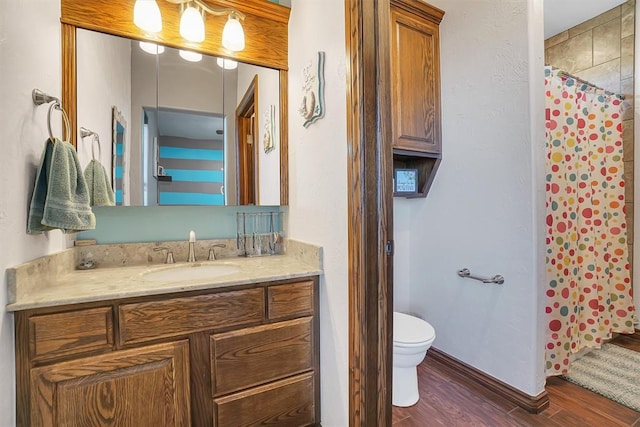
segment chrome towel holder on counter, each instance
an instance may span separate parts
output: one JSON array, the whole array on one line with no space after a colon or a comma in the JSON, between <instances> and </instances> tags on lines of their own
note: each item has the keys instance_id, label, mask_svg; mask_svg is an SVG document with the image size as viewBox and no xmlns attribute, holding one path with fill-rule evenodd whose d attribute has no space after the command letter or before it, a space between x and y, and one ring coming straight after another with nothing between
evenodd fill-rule
<instances>
[{"instance_id":1,"label":"chrome towel holder on counter","mask_svg":"<svg viewBox=\"0 0 640 427\"><path fill-rule=\"evenodd\" d=\"M490 278L483 278L476 276L472 275L468 268L463 268L457 272L458 276L464 278L468 278L480 281L483 283L489 284L493 283L496 284L500 284L500 285L504 283L504 277L501 275L496 275Z\"/></svg>"}]
</instances>

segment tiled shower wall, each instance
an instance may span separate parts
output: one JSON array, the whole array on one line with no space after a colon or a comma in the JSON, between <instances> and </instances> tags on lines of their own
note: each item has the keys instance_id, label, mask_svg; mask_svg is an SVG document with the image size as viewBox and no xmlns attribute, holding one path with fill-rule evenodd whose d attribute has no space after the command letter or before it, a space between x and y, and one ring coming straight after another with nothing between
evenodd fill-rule
<instances>
[{"instance_id":1,"label":"tiled shower wall","mask_svg":"<svg viewBox=\"0 0 640 427\"><path fill-rule=\"evenodd\" d=\"M624 161L627 233L629 249L629 259L633 260L633 234L634 184L633 180L634 158L633 141L634 48L635 0L630 0L615 8L552 37L545 41L545 63L551 65L605 89L625 96L623 119Z\"/></svg>"}]
</instances>

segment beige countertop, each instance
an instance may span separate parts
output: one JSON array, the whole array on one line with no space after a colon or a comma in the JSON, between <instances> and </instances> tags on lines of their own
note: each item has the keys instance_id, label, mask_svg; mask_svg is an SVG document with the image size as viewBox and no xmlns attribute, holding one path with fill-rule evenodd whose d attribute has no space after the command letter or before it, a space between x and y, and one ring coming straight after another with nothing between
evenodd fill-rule
<instances>
[{"instance_id":1,"label":"beige countertop","mask_svg":"<svg viewBox=\"0 0 640 427\"><path fill-rule=\"evenodd\" d=\"M270 281L292 279L322 274L320 248L298 242L290 241L291 250L286 254L261 257L236 257L195 263L200 267L212 265L233 266L231 273L211 278L163 278L163 273L155 273L162 270L169 271L173 268L187 266L197 266L193 263L180 262L169 265L160 263L154 264L99 267L91 270L79 270L68 268L75 261L73 254L60 253L53 257L44 257L8 270L9 300L7 311L16 311L28 309L133 297L170 293L211 289ZM60 267L59 263L67 263L67 269Z\"/></svg>"}]
</instances>

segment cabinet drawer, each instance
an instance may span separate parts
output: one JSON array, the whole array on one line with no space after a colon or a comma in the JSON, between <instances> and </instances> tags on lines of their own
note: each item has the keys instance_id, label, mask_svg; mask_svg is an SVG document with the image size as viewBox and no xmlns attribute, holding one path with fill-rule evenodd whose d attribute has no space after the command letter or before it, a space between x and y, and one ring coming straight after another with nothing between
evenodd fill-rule
<instances>
[{"instance_id":1,"label":"cabinet drawer","mask_svg":"<svg viewBox=\"0 0 640 427\"><path fill-rule=\"evenodd\" d=\"M310 280L304 282L282 285L270 286L267 291L268 293L268 319L276 319L300 315L312 315L314 310L313 297L314 282Z\"/></svg>"},{"instance_id":2,"label":"cabinet drawer","mask_svg":"<svg viewBox=\"0 0 640 427\"><path fill-rule=\"evenodd\" d=\"M124 304L119 307L119 320L120 344L126 344L135 343L159 338L184 334L211 329L261 322L264 318L264 293L262 289L247 289L243 290L180 298L174 298L166 300Z\"/></svg>"},{"instance_id":3,"label":"cabinet drawer","mask_svg":"<svg viewBox=\"0 0 640 427\"><path fill-rule=\"evenodd\" d=\"M214 400L216 426L232 427L241 426L259 426L276 425L280 427L295 427L311 425L315 423L314 389L314 380L312 372L294 377L220 398Z\"/></svg>"},{"instance_id":4,"label":"cabinet drawer","mask_svg":"<svg viewBox=\"0 0 640 427\"><path fill-rule=\"evenodd\" d=\"M220 334L216 334L211 337L212 373L212 382L214 396L220 395L261 384L312 369L312 317L287 321L238 330Z\"/></svg>"},{"instance_id":5,"label":"cabinet drawer","mask_svg":"<svg viewBox=\"0 0 640 427\"><path fill-rule=\"evenodd\" d=\"M29 327L29 345L31 359L35 361L43 360L61 356L81 353L103 349L111 349L113 345L113 312L111 307L101 307L91 309L79 310L62 313L31 316L28 321Z\"/></svg>"}]
</instances>

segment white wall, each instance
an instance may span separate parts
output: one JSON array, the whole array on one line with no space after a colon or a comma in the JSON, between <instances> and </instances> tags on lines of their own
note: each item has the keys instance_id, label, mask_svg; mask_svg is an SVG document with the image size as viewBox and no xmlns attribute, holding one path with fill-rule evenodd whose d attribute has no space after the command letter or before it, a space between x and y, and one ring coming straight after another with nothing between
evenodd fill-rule
<instances>
[{"instance_id":1,"label":"white wall","mask_svg":"<svg viewBox=\"0 0 640 427\"><path fill-rule=\"evenodd\" d=\"M47 106L34 106L31 99L31 89L38 88L57 97L61 97L61 78L59 2L48 0L33 0L16 2L0 1L0 127L0 136L3 152L0 156L0 269L2 275L0 281L0 394L0 426L15 426L15 382L13 328L13 315L6 313L5 306L7 302L5 268L66 248L66 238L58 231L32 236L26 234L26 224L27 212L36 172L48 133L46 124ZM53 112L53 133L60 137L60 113Z\"/></svg>"},{"instance_id":2,"label":"white wall","mask_svg":"<svg viewBox=\"0 0 640 427\"><path fill-rule=\"evenodd\" d=\"M544 344L539 324L542 314L544 271L543 221L544 203L543 111L542 10L540 0L516 0L505 2L485 0L436 0L431 3L446 11L441 29L443 160L427 199L421 200L399 200L395 202L396 265L409 259L409 283L402 281L401 270L396 268L395 294L402 296L396 307L406 300L407 285L410 293L409 311L416 313L431 323L436 331L435 347L531 395L536 395L544 389L543 356ZM457 277L456 271L464 267L481 276L505 275L505 285L484 285L479 282Z\"/></svg>"},{"instance_id":3,"label":"white wall","mask_svg":"<svg viewBox=\"0 0 640 427\"><path fill-rule=\"evenodd\" d=\"M272 69L246 64L238 64L238 100L242 99L255 75L258 75L258 100L257 113L259 133L258 137L259 143L258 152L258 173L259 191L257 205L280 205L280 141L279 120L279 71ZM269 119L271 106L275 107L273 130L274 149L265 154L263 142L265 130L265 126Z\"/></svg>"},{"instance_id":4,"label":"white wall","mask_svg":"<svg viewBox=\"0 0 640 427\"><path fill-rule=\"evenodd\" d=\"M289 237L323 246L324 255L324 273L320 282L320 313L322 426L335 427L348 425L348 278L347 189L346 96L344 6L343 0L294 0L292 6L289 27L289 162L290 173ZM304 66L317 55L318 51L326 51L325 74L325 117L305 129L302 118L297 111L302 99L302 71Z\"/></svg>"},{"instance_id":5,"label":"white wall","mask_svg":"<svg viewBox=\"0 0 640 427\"><path fill-rule=\"evenodd\" d=\"M416 314L412 311L411 302L411 289L410 285L411 281L411 212L415 202L410 199L396 198L394 201L393 216L394 226L394 261L393 265L394 273L394 291L393 295L394 303L394 310L405 313ZM425 245L429 245L428 241Z\"/></svg>"}]
</instances>

